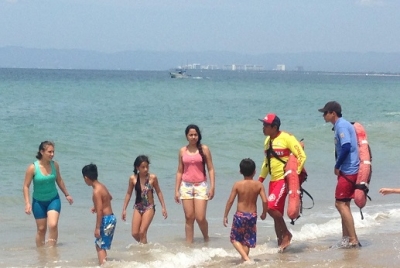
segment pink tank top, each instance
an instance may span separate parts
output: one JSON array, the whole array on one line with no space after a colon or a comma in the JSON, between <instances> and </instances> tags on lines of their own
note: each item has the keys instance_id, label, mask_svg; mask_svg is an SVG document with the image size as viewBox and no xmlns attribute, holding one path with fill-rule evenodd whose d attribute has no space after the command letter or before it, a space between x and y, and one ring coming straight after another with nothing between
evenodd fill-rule
<instances>
[{"instance_id":1,"label":"pink tank top","mask_svg":"<svg viewBox=\"0 0 400 268\"><path fill-rule=\"evenodd\" d=\"M202 158L199 152L195 154L188 154L187 149L183 154L182 158L183 166L183 170L182 181L192 183L197 183L206 181L207 179L204 173L204 170Z\"/></svg>"}]
</instances>

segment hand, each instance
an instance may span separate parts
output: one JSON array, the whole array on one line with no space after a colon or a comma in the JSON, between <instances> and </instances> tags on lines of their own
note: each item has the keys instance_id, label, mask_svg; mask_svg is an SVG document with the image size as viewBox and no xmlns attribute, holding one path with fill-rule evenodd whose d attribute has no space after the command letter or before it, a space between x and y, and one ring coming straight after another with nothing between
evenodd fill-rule
<instances>
[{"instance_id":1,"label":"hand","mask_svg":"<svg viewBox=\"0 0 400 268\"><path fill-rule=\"evenodd\" d=\"M262 183L264 182L265 178L261 177L259 177L258 180L259 181Z\"/></svg>"},{"instance_id":2,"label":"hand","mask_svg":"<svg viewBox=\"0 0 400 268\"><path fill-rule=\"evenodd\" d=\"M223 224L226 228L228 225L228 221L227 217L224 217L223 222Z\"/></svg>"},{"instance_id":3,"label":"hand","mask_svg":"<svg viewBox=\"0 0 400 268\"><path fill-rule=\"evenodd\" d=\"M391 194L393 192L391 188L382 188L379 190L379 194L380 193L383 195Z\"/></svg>"},{"instance_id":4,"label":"hand","mask_svg":"<svg viewBox=\"0 0 400 268\"><path fill-rule=\"evenodd\" d=\"M168 216L166 209L163 208L162 210L162 214L165 220Z\"/></svg>"},{"instance_id":5,"label":"hand","mask_svg":"<svg viewBox=\"0 0 400 268\"><path fill-rule=\"evenodd\" d=\"M66 198L70 205L74 204L73 203L73 198L69 195L67 195Z\"/></svg>"},{"instance_id":6,"label":"hand","mask_svg":"<svg viewBox=\"0 0 400 268\"><path fill-rule=\"evenodd\" d=\"M123 210L122 215L121 217L123 221L126 221L126 210Z\"/></svg>"},{"instance_id":7,"label":"hand","mask_svg":"<svg viewBox=\"0 0 400 268\"><path fill-rule=\"evenodd\" d=\"M340 170L336 168L334 168L334 174L338 176L340 175Z\"/></svg>"},{"instance_id":8,"label":"hand","mask_svg":"<svg viewBox=\"0 0 400 268\"><path fill-rule=\"evenodd\" d=\"M96 238L100 238L101 237L100 234L100 228L95 228L94 235Z\"/></svg>"},{"instance_id":9,"label":"hand","mask_svg":"<svg viewBox=\"0 0 400 268\"><path fill-rule=\"evenodd\" d=\"M212 200L214 196L214 192L215 192L214 188L211 188L209 192L208 193L208 200Z\"/></svg>"},{"instance_id":10,"label":"hand","mask_svg":"<svg viewBox=\"0 0 400 268\"><path fill-rule=\"evenodd\" d=\"M264 220L266 219L266 214L268 213L262 213L260 217L263 221Z\"/></svg>"},{"instance_id":11,"label":"hand","mask_svg":"<svg viewBox=\"0 0 400 268\"><path fill-rule=\"evenodd\" d=\"M181 203L180 198L180 194L178 190L175 194L175 197L174 198L176 203L179 204Z\"/></svg>"},{"instance_id":12,"label":"hand","mask_svg":"<svg viewBox=\"0 0 400 268\"><path fill-rule=\"evenodd\" d=\"M91 211L93 214L96 213L95 207L93 207L92 206Z\"/></svg>"},{"instance_id":13,"label":"hand","mask_svg":"<svg viewBox=\"0 0 400 268\"><path fill-rule=\"evenodd\" d=\"M25 207L25 212L28 216L29 215L31 214L31 204L26 204Z\"/></svg>"}]
</instances>

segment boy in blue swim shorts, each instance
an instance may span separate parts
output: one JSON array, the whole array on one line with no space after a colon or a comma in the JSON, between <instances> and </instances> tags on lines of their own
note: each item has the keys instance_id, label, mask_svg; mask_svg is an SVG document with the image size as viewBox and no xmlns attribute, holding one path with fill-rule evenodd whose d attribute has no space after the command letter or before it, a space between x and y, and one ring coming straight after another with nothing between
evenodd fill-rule
<instances>
[{"instance_id":1,"label":"boy in blue swim shorts","mask_svg":"<svg viewBox=\"0 0 400 268\"><path fill-rule=\"evenodd\" d=\"M267 198L263 184L257 180L253 180L255 173L256 166L253 160L248 158L242 160L240 164L240 172L243 176L244 180L239 181L234 184L226 205L223 224L226 228L228 224L227 217L237 195L238 198L237 203L237 210L234 216L230 236L231 243L239 253L244 261L250 261L249 254L250 248L254 248L256 245L256 233L257 211L257 199L259 195L262 199L263 211L260 217L263 221L266 217L267 210Z\"/></svg>"},{"instance_id":2,"label":"boy in blue swim shorts","mask_svg":"<svg viewBox=\"0 0 400 268\"><path fill-rule=\"evenodd\" d=\"M97 166L93 164L85 165L82 170L82 174L84 178L86 184L93 187L93 194L92 198L94 205L92 212L97 214L96 219L96 224L94 232L95 240L95 244L99 262L99 266L106 262L107 258L107 254L106 250L110 250L112 242L116 224L116 218L113 213L111 205L112 196L104 185L97 180L98 175Z\"/></svg>"}]
</instances>

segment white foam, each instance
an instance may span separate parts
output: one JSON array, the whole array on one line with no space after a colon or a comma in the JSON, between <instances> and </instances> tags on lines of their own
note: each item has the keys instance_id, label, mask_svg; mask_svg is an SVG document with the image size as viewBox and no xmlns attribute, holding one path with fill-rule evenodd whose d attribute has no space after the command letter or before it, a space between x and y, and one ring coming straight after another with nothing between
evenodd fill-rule
<instances>
[{"instance_id":1,"label":"white foam","mask_svg":"<svg viewBox=\"0 0 400 268\"><path fill-rule=\"evenodd\" d=\"M290 230L293 235L292 241L305 241L319 238L328 236L334 234L340 234L342 231L341 220L339 214L335 219L331 219L324 223L317 224L313 223L305 224L301 227L300 231ZM364 220L361 220L360 214L357 212L352 213L354 221L355 226L358 231L365 229L364 231L371 230L371 227L377 226L381 224L382 217L391 218L395 217L398 218L400 217L400 209L394 209L387 212L381 212L371 215L364 212Z\"/></svg>"},{"instance_id":2,"label":"white foam","mask_svg":"<svg viewBox=\"0 0 400 268\"><path fill-rule=\"evenodd\" d=\"M211 248L203 247L198 249L186 248L182 248L182 252L174 252L177 248L170 248L162 247L164 248L149 249L148 253L156 253L157 257L157 260L144 262L132 261L116 263L118 262L113 263L112 267L127 267L150 268L175 268L177 267L182 268L191 267L203 264L207 262L211 262L213 258L218 257L222 258L229 257L238 257L237 252L233 250L229 252L224 249L220 248Z\"/></svg>"}]
</instances>

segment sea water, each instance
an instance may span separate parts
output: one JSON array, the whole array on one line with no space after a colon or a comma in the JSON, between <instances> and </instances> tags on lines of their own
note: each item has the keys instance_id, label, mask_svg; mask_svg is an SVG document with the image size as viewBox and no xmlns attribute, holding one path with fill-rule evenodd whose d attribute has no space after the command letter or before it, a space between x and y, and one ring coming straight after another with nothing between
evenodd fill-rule
<instances>
[{"instance_id":1,"label":"sea water","mask_svg":"<svg viewBox=\"0 0 400 268\"><path fill-rule=\"evenodd\" d=\"M208 71L193 73L190 79L170 79L168 72L144 71L38 70L32 69L0 69L0 168L1 183L0 192L0 267L96 267L97 261L94 240L95 217L90 210L92 189L84 183L81 172L83 166L92 162L98 165L100 181L107 186L113 197L112 206L118 220L107 267L218 267L245 266L229 241L230 228L223 227L223 212L233 183L242 178L239 172L239 162L244 158L251 157L257 164L257 178L263 158L263 142L262 123L257 120L272 111L281 118L281 129L304 139L307 156L306 167L310 177L303 187L312 194L315 204L312 209L303 211L301 218L293 226L285 219L293 236L292 243L283 255L278 253L272 219L258 220L257 247L249 251L255 267L378 267L392 267L398 264L400 257L400 195L381 196L377 191L382 187L400 187L400 167L398 157L400 149L400 77L367 75L290 72L252 72ZM362 122L367 131L373 158L373 175L369 194L372 199L363 210L365 219L361 220L358 208L352 203L353 217L362 248L346 250L335 248L341 237L340 217L334 206L334 190L335 186L333 133L331 123L325 123L318 109L331 99L341 103L345 120ZM216 172L216 197L208 202L207 215L209 226L210 241L204 244L199 228L195 223L195 239L192 245L185 244L183 208L173 200L179 148L187 144L184 132L186 126L191 123L198 124L203 134L202 142L210 147ZM36 227L33 215L25 215L22 188L26 167L34 161L39 144L45 140L55 141L55 160L59 162L62 176L74 203L70 206L61 193L62 204L57 247L36 249L35 242ZM150 226L147 245L137 244L131 236L131 225L133 198L130 203L126 222L121 220L122 207L134 161L139 154L147 154L151 160L150 171L158 176L168 210L168 218L163 220L159 202L156 197L156 214ZM311 206L311 199L304 197L305 206ZM230 224L235 210L235 203L229 215Z\"/></svg>"}]
</instances>

